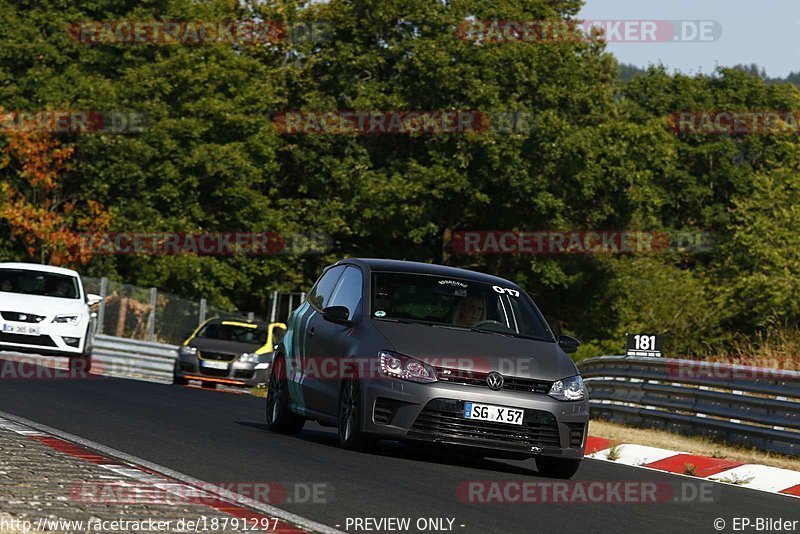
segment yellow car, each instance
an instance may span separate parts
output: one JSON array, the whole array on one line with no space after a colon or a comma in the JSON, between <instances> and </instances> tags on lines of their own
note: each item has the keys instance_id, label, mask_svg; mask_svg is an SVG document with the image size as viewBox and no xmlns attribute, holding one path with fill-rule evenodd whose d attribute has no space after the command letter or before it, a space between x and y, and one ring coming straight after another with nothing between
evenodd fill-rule
<instances>
[{"instance_id":1,"label":"yellow car","mask_svg":"<svg viewBox=\"0 0 800 534\"><path fill-rule=\"evenodd\" d=\"M281 342L286 331L286 324L212 318L200 325L183 343L179 348L174 370L174 384L185 384L190 380L201 380L204 386L212 386L218 383L243 386L254 386L266 383L267 372L272 362L275 347Z\"/></svg>"}]
</instances>

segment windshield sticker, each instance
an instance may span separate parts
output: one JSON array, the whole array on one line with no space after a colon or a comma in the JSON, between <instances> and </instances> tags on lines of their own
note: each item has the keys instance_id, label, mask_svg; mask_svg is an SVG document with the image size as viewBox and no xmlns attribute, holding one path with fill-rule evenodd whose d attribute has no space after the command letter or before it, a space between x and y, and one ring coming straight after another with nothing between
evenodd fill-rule
<instances>
[{"instance_id":1,"label":"windshield sticker","mask_svg":"<svg viewBox=\"0 0 800 534\"><path fill-rule=\"evenodd\" d=\"M379 310L374 313L374 315L377 317L384 317L386 314L386 312L381 310Z\"/></svg>"},{"instance_id":2,"label":"windshield sticker","mask_svg":"<svg viewBox=\"0 0 800 534\"><path fill-rule=\"evenodd\" d=\"M437 282L441 285L445 285L458 286L464 288L468 288L468 284L459 281L453 280L441 280Z\"/></svg>"},{"instance_id":3,"label":"windshield sticker","mask_svg":"<svg viewBox=\"0 0 800 534\"><path fill-rule=\"evenodd\" d=\"M507 294L515 297L519 297L520 293L518 290L516 290L509 288L504 288L494 285L496 286L492 286L494 291L501 294Z\"/></svg>"},{"instance_id":4,"label":"windshield sticker","mask_svg":"<svg viewBox=\"0 0 800 534\"><path fill-rule=\"evenodd\" d=\"M468 293L466 289L458 289L454 291L455 296L462 297L467 297Z\"/></svg>"}]
</instances>

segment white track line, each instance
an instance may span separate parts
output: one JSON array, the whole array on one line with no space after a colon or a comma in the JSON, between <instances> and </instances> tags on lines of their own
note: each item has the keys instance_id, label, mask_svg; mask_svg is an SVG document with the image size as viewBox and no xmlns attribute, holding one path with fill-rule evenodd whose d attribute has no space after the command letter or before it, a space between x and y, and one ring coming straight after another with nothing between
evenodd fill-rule
<instances>
[{"instance_id":1,"label":"white track line","mask_svg":"<svg viewBox=\"0 0 800 534\"><path fill-rule=\"evenodd\" d=\"M120 460L138 465L168 477L200 487L225 499L240 503L268 515L291 522L306 529L324 534L347 534L339 530L278 508L255 500L171 469L106 446L15 415L0 411L0 416L18 425L23 425L94 450Z\"/></svg>"}]
</instances>

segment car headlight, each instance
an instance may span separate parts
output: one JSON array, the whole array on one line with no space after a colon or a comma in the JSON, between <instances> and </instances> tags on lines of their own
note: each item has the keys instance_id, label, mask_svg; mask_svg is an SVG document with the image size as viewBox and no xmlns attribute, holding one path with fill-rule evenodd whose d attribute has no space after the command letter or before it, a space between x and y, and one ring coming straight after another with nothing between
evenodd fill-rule
<instances>
[{"instance_id":1,"label":"car headlight","mask_svg":"<svg viewBox=\"0 0 800 534\"><path fill-rule=\"evenodd\" d=\"M197 349L194 347L184 345L180 347L178 351L180 356L181 355L192 356L197 354Z\"/></svg>"},{"instance_id":2,"label":"car headlight","mask_svg":"<svg viewBox=\"0 0 800 534\"><path fill-rule=\"evenodd\" d=\"M58 323L65 324L76 325L80 322L82 315L80 314L63 314L59 315L56 315L52 321L52 323Z\"/></svg>"},{"instance_id":3,"label":"car headlight","mask_svg":"<svg viewBox=\"0 0 800 534\"><path fill-rule=\"evenodd\" d=\"M548 394L555 399L565 401L572 401L583 400L586 396L584 384L580 374L554 382L552 385Z\"/></svg>"},{"instance_id":4,"label":"car headlight","mask_svg":"<svg viewBox=\"0 0 800 534\"><path fill-rule=\"evenodd\" d=\"M238 358L238 362L249 363L259 363L259 355L255 353L242 353Z\"/></svg>"},{"instance_id":5,"label":"car headlight","mask_svg":"<svg viewBox=\"0 0 800 534\"><path fill-rule=\"evenodd\" d=\"M380 370L382 375L420 383L429 383L437 381L436 372L432 367L416 359L389 351L379 351L380 363Z\"/></svg>"}]
</instances>

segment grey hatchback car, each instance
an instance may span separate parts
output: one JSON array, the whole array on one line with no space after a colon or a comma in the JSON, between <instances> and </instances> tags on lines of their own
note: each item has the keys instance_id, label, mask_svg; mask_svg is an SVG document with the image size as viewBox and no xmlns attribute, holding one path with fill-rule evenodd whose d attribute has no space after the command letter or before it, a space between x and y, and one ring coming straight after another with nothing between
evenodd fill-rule
<instances>
[{"instance_id":1,"label":"grey hatchback car","mask_svg":"<svg viewBox=\"0 0 800 534\"><path fill-rule=\"evenodd\" d=\"M396 260L346 259L326 268L302 305L292 313L283 341L277 348L270 373L266 412L267 426L275 432L298 433L307 419L337 428L341 446L359 449L379 438L437 444L481 456L509 458L535 458L540 475L569 479L577 470L584 454L589 411L586 389L576 367L567 354L578 349L579 341L565 335L557 339L530 297L517 285L502 278L456 268Z\"/></svg>"}]
</instances>

